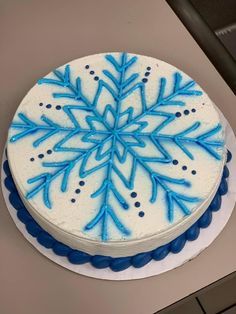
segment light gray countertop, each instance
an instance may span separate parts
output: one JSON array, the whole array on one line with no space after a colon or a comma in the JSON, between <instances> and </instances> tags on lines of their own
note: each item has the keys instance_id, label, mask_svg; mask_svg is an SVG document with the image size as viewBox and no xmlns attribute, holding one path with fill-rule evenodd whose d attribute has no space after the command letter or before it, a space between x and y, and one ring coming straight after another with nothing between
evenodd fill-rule
<instances>
[{"instance_id":1,"label":"light gray countertop","mask_svg":"<svg viewBox=\"0 0 236 314\"><path fill-rule=\"evenodd\" d=\"M0 96L1 145L2 151L5 143L8 128L14 113L22 98L38 79L53 68L79 57L99 52L118 51L126 51L153 56L175 65L193 77L208 93L236 130L235 97L213 66L164 0L124 0L116 1L102 0L98 1L92 0L47 0L42 1L32 0L1 0L0 5L0 30L1 38L0 67L1 71L0 80L1 98ZM155 277L133 281L120 282L104 281L83 277L64 269L42 256L24 239L15 226L1 196L0 203L0 313L7 314L15 313L22 314L60 314L89 313L116 314L146 314L155 312L214 282L236 270L236 253L235 249L236 229L236 211L232 216L226 227L213 244L195 259L176 269Z\"/></svg>"}]
</instances>

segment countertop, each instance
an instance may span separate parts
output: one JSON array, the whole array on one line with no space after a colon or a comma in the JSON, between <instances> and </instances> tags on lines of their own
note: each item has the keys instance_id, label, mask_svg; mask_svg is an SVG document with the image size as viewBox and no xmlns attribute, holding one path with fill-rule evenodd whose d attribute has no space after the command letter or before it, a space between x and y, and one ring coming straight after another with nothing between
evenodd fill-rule
<instances>
[{"instance_id":1,"label":"countertop","mask_svg":"<svg viewBox=\"0 0 236 314\"><path fill-rule=\"evenodd\" d=\"M1 40L0 63L0 87L1 91L0 104L0 137L1 151L3 151L8 128L14 113L22 98L35 83L37 79L56 67L78 57L99 52L126 51L153 56L175 65L190 75L202 86L228 119L235 130L236 128L235 96L171 9L164 0L124 0L116 1L102 0L98 1L86 0L47 0L42 1L32 0L6 0L0 2L0 28ZM0 313L7 314L17 313L22 314L80 313L87 314L97 313L108 314L151 314L185 297L230 274L236 270L236 253L235 249L236 229L236 210L224 230L211 246L193 260L176 269L155 277L140 280L120 282L96 280L75 274L59 266L47 259L34 249L21 235L12 221L1 195L0 204Z\"/></svg>"}]
</instances>

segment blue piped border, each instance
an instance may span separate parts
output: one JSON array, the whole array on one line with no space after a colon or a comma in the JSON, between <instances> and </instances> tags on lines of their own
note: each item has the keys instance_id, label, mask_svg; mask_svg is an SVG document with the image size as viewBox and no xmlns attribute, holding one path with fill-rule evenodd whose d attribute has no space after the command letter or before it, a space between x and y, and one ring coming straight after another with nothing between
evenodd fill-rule
<instances>
[{"instance_id":1,"label":"blue piped border","mask_svg":"<svg viewBox=\"0 0 236 314\"><path fill-rule=\"evenodd\" d=\"M225 165L220 185L210 205L204 213L195 224L194 224L184 233L169 243L151 251L138 254L134 256L114 258L109 256L95 255L93 256L81 251L75 250L64 244L58 241L39 226L29 213L22 202L18 193L11 174L7 159L3 164L3 167L6 177L4 182L5 186L9 191L9 200L11 204L17 211L17 216L20 221L25 224L25 226L29 234L36 238L39 243L46 248L52 249L55 254L67 257L72 264L84 264L89 262L96 268L100 269L109 267L111 270L116 272L124 270L131 266L136 268L140 268L149 263L152 259L158 261L164 259L170 252L175 254L180 252L185 245L186 241L192 241L198 238L201 228L207 228L210 224L212 220L212 212L215 212L219 210L221 206L221 196L226 194L228 191L228 185L226 180L229 175L229 169ZM232 155L228 150L227 157L227 162L231 161Z\"/></svg>"}]
</instances>

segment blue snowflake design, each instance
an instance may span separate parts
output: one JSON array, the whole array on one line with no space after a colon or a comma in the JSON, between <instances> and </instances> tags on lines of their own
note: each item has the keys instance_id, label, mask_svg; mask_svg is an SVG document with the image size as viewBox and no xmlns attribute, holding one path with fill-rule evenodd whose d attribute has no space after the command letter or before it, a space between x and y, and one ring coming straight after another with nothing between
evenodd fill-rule
<instances>
[{"instance_id":1,"label":"blue snowflake design","mask_svg":"<svg viewBox=\"0 0 236 314\"><path fill-rule=\"evenodd\" d=\"M201 91L193 89L196 84L192 79L183 83L182 75L178 72L174 73L172 91L166 96L167 79L162 77L158 83L159 89L155 103L147 104L145 92L145 83L139 79L139 73L126 74L131 68L138 60L137 56L130 56L123 52L116 58L111 54L105 55L106 61L112 65L114 72L103 70L105 80L99 78L95 95L92 102L88 99L83 91L83 85L79 76L72 83L70 66L66 65L63 71L56 70L53 72L54 78L42 78L37 83L55 85L59 90L52 94L54 98L74 99L78 104L63 106L62 114L66 115L72 123L72 127L66 127L55 122L45 115L41 115L39 123L28 118L26 114L18 113L19 121L13 121L11 127L20 131L11 137L10 142L15 142L29 135L41 134L33 143L33 147L37 147L54 135L61 133L62 137L53 148L54 152L63 152L65 157L67 152L74 152L74 158L57 162L41 162L45 171L28 180L28 184L33 184L33 188L27 193L26 198L30 199L42 192L44 204L51 209L53 205L50 195L50 190L56 178L61 177L61 192L67 191L71 172L78 163L79 165L79 178L85 178L103 169L106 176L100 186L91 196L91 198L100 198L100 204L96 214L84 227L85 232L100 224L102 241L109 240L108 223L112 222L121 234L128 236L131 232L121 220L111 204L112 197L116 200L120 210L129 210L129 205L116 186L114 176L118 177L127 189L132 190L135 182L137 167L141 167L149 177L152 187L150 194L150 203L157 202L159 188L164 191L167 216L170 223L174 221L174 208L179 208L185 216L191 213L187 204L201 201L198 197L188 196L188 188L192 187L188 180L166 176L152 169L152 163L170 163L174 160L165 147L165 141L171 142L179 147L189 159L194 159L191 149L191 145L198 145L215 159L222 159L216 150L225 143L210 138L221 130L221 125L217 125L213 128L197 136L191 136L192 132L201 128L201 122L195 122L189 127L174 135L163 134L162 130L172 123L176 118L175 114L162 111L162 107L173 106L185 106L184 98L195 97L202 95ZM128 96L137 91L139 92L141 103L140 113L135 114L132 105L125 110L122 110L122 103ZM102 114L98 109L101 94L104 89L112 95L114 105L107 104ZM147 157L137 153L136 148L145 150L147 140L151 141L158 153L155 157ZM90 148L74 147L66 147L66 143L72 138L78 134L82 135L82 142L90 144ZM129 178L124 174L119 166L125 163L128 155L132 157L132 163ZM154 130L149 132L144 130L147 128L150 116L162 118ZM74 113L77 111L86 113L87 128L81 127L80 122ZM87 164L95 153L96 166L89 169ZM177 192L175 188L177 185L186 186L186 193L182 194ZM180 95L181 100L177 100Z\"/></svg>"}]
</instances>

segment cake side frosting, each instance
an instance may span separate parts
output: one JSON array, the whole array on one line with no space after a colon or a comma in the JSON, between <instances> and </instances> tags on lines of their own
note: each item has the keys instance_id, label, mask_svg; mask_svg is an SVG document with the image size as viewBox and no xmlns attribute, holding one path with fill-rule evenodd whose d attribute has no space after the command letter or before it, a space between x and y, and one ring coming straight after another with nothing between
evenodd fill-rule
<instances>
[{"instance_id":1,"label":"cake side frosting","mask_svg":"<svg viewBox=\"0 0 236 314\"><path fill-rule=\"evenodd\" d=\"M112 53L95 55L76 60L48 75L35 86L22 101L9 132L8 152L10 164L14 178L23 199L33 216L46 225L45 229L55 229L59 236L68 238L70 242L93 242L106 246L119 244L125 247L128 243L144 241L149 238L157 238L160 234L163 241L165 234L174 234L185 225L189 225L203 210L218 187L224 163L224 134L216 111L210 99L195 82L181 71L157 59L129 54Z\"/></svg>"}]
</instances>

